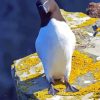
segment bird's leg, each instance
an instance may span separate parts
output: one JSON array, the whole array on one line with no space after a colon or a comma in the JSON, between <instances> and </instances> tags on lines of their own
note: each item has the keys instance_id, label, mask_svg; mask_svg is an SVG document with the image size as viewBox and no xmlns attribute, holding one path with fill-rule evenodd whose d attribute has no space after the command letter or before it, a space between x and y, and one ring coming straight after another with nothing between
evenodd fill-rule
<instances>
[{"instance_id":1,"label":"bird's leg","mask_svg":"<svg viewBox=\"0 0 100 100\"><path fill-rule=\"evenodd\" d=\"M69 92L78 92L79 90L69 84L68 80L65 78L65 80L66 90L64 91Z\"/></svg>"},{"instance_id":2,"label":"bird's leg","mask_svg":"<svg viewBox=\"0 0 100 100\"><path fill-rule=\"evenodd\" d=\"M66 90L64 91L69 92L75 92L79 91L79 90L69 84L71 83L68 82L68 78L69 76L71 71L71 67L72 57L72 52L67 52L68 54L67 55L68 59L67 57L67 62L66 71L64 77L64 81L66 86ZM71 51L70 48L69 51Z\"/></svg>"},{"instance_id":3,"label":"bird's leg","mask_svg":"<svg viewBox=\"0 0 100 100\"><path fill-rule=\"evenodd\" d=\"M53 82L50 82L49 85L48 94L54 95L58 92L60 92L53 87Z\"/></svg>"},{"instance_id":4,"label":"bird's leg","mask_svg":"<svg viewBox=\"0 0 100 100\"><path fill-rule=\"evenodd\" d=\"M49 83L48 94L54 95L58 92L60 92L58 90L54 89L53 84L55 84L54 78L51 77L48 70L47 69L43 69L45 70L46 79L47 79Z\"/></svg>"}]
</instances>

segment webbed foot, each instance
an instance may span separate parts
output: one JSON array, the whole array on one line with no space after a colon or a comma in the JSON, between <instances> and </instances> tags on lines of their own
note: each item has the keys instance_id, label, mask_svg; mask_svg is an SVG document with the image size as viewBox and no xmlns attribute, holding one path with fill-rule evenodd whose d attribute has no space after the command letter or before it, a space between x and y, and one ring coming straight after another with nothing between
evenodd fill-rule
<instances>
[{"instance_id":1,"label":"webbed foot","mask_svg":"<svg viewBox=\"0 0 100 100\"><path fill-rule=\"evenodd\" d=\"M78 92L79 90L69 84L66 89L65 91L68 92Z\"/></svg>"},{"instance_id":2,"label":"webbed foot","mask_svg":"<svg viewBox=\"0 0 100 100\"><path fill-rule=\"evenodd\" d=\"M50 86L48 90L48 94L54 95L53 96L59 92L58 90L54 88L52 84L50 84Z\"/></svg>"},{"instance_id":3,"label":"webbed foot","mask_svg":"<svg viewBox=\"0 0 100 100\"><path fill-rule=\"evenodd\" d=\"M78 92L79 90L69 84L68 80L65 78L65 80L66 90L64 91L69 92Z\"/></svg>"}]
</instances>

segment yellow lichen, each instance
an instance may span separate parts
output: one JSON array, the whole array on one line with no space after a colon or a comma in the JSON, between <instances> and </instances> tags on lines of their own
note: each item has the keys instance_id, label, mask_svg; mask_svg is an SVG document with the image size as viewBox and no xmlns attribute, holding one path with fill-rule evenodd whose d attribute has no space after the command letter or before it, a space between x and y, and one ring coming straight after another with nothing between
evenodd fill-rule
<instances>
[{"instance_id":1,"label":"yellow lichen","mask_svg":"<svg viewBox=\"0 0 100 100\"><path fill-rule=\"evenodd\" d=\"M95 80L97 80L97 82L88 86L83 88L84 87L77 87L79 88L79 92L74 93L70 92L72 93L68 92L64 92L65 86L64 84L57 82L57 84L53 86L55 87L55 88L59 90L58 96L59 95L68 96L66 95L72 96L70 95L74 96L78 95L79 96L84 95L88 93L93 92L97 93L100 92L100 61L96 62L94 62L92 58L91 58L87 55L78 51L79 50L75 50L74 55L73 53L72 65L72 69L69 80L71 84L74 83L77 78L78 77L87 73L90 72L94 75ZM20 65L24 63L24 67L27 68L28 68L28 64L30 69L30 67L35 67L35 66L32 65L38 65L36 64L40 62L40 60L37 56L37 58L33 57L33 55L30 56L26 58L28 59L26 59L19 64ZM44 90L36 92L34 94L37 98L41 100L45 100L47 98L53 97L50 95L48 95L48 89L44 89ZM39 76L40 75L42 74L40 73L39 73L42 69L43 71L42 66L38 66L40 67L36 67L36 72L36 74L32 74L26 77L22 77L21 76L22 80L26 80L34 78ZM18 67L19 68L21 67L17 65L16 68ZM26 72L24 71L21 69L23 72L22 73ZM19 70L17 70L18 71L19 73ZM25 71L27 72L28 70Z\"/></svg>"},{"instance_id":2,"label":"yellow lichen","mask_svg":"<svg viewBox=\"0 0 100 100\"><path fill-rule=\"evenodd\" d=\"M60 91L56 94L58 95L65 96L80 96L84 95L88 93L95 92L100 92L100 82L96 82L98 83L95 83L86 87L82 88L79 89L79 92L73 92L75 93L69 92L64 92L65 88L65 85L62 84L56 85L53 87L57 89ZM42 91L40 91L35 93L35 96L41 100L45 100L45 99L53 96L49 95L48 94L48 90L46 89Z\"/></svg>"},{"instance_id":3,"label":"yellow lichen","mask_svg":"<svg viewBox=\"0 0 100 100\"><path fill-rule=\"evenodd\" d=\"M70 82L73 83L77 77L78 76L85 74L93 68L90 68L94 65L92 65L93 63L93 59L88 57L88 56L76 50L73 55L72 68L71 74L70 77ZM82 71L81 72L81 70L82 70Z\"/></svg>"},{"instance_id":4,"label":"yellow lichen","mask_svg":"<svg viewBox=\"0 0 100 100\"><path fill-rule=\"evenodd\" d=\"M33 66L38 64L40 62L40 58L39 60L38 56L33 56L37 54L33 54L33 55L22 59L19 63L15 66L17 71L24 70L24 69L28 69ZM15 63L16 63L16 62L15 61Z\"/></svg>"},{"instance_id":5,"label":"yellow lichen","mask_svg":"<svg viewBox=\"0 0 100 100\"><path fill-rule=\"evenodd\" d=\"M66 20L71 21L73 21L73 18L70 17L66 17Z\"/></svg>"},{"instance_id":6,"label":"yellow lichen","mask_svg":"<svg viewBox=\"0 0 100 100\"><path fill-rule=\"evenodd\" d=\"M78 13L77 16L78 18L82 18L87 17L87 15L83 13Z\"/></svg>"},{"instance_id":7,"label":"yellow lichen","mask_svg":"<svg viewBox=\"0 0 100 100\"><path fill-rule=\"evenodd\" d=\"M99 19L97 18L91 18L86 21L80 24L75 26L74 28L81 28L87 26L89 26L95 23L97 23L95 22Z\"/></svg>"},{"instance_id":8,"label":"yellow lichen","mask_svg":"<svg viewBox=\"0 0 100 100\"><path fill-rule=\"evenodd\" d=\"M90 98L95 98L95 100L99 100L100 98L100 90L99 92L95 92L93 96Z\"/></svg>"},{"instance_id":9,"label":"yellow lichen","mask_svg":"<svg viewBox=\"0 0 100 100\"><path fill-rule=\"evenodd\" d=\"M61 9L60 10L62 15L65 16L69 14L73 14L73 12L67 12Z\"/></svg>"},{"instance_id":10,"label":"yellow lichen","mask_svg":"<svg viewBox=\"0 0 100 100\"><path fill-rule=\"evenodd\" d=\"M96 31L99 32L100 32L100 26L99 29L98 27Z\"/></svg>"}]
</instances>

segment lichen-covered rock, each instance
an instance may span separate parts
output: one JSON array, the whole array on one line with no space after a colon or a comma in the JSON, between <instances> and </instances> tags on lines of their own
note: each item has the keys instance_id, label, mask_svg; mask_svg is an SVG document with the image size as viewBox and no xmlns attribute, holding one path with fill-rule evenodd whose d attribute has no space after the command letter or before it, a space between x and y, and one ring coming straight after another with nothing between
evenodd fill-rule
<instances>
[{"instance_id":1,"label":"lichen-covered rock","mask_svg":"<svg viewBox=\"0 0 100 100\"><path fill-rule=\"evenodd\" d=\"M87 14L92 17L96 17L100 18L100 1L99 3L91 2L91 4L90 2L87 10Z\"/></svg>"},{"instance_id":2,"label":"lichen-covered rock","mask_svg":"<svg viewBox=\"0 0 100 100\"><path fill-rule=\"evenodd\" d=\"M57 82L58 83L54 86L60 91L56 96L52 97L51 95L48 95L48 83L45 77L43 67L41 62L36 53L34 54L32 54L24 58L14 61L14 63L12 69L12 75L15 80L16 86L16 87L18 94L19 100L59 100L57 99L66 100L83 100L93 99L97 98L98 100L100 97L100 73L100 63L99 59L97 62L97 57L100 56L100 37L96 36L94 39L94 37L89 35L90 33L93 34L94 32L93 28L91 27L94 25L100 26L100 20L96 18L92 18L82 13L78 13L66 12L61 10L62 14L66 20L66 21L68 24L72 29L76 36L77 42L77 47L79 47L77 51L76 49L73 55L72 64L72 69L70 77L70 83L79 88L80 91L76 93L66 93L64 92L65 86L64 84ZM89 55L88 53L86 54L78 51L78 50L83 51L81 50L88 49L85 51L90 53ZM96 46L95 48L88 46L95 42ZM82 47L83 45L84 47L84 48ZM89 51L92 50L92 52ZM99 27L98 30L99 32ZM92 53L93 55L90 54Z\"/></svg>"},{"instance_id":3,"label":"lichen-covered rock","mask_svg":"<svg viewBox=\"0 0 100 100\"><path fill-rule=\"evenodd\" d=\"M40 65L36 63L36 58L35 58L34 54L27 57L28 58L23 58L22 61L20 60L15 61L14 66L12 72L13 72L12 75L13 77L16 81L16 87L19 99L20 100L52 100L52 97L51 95L48 95L48 87L49 85L43 73L44 73L41 68L42 66L40 61L38 59L37 61L39 61ZM64 96L60 97L64 100L64 98L67 98L67 96L73 98L77 98L77 97L81 99L84 96L89 93L93 93L92 97L93 95L94 97L94 93L98 93L100 92L99 87L100 89L100 81L99 83L100 75L100 61L94 63L93 59L91 58L87 55L76 50L75 51L73 55L72 65L72 69L69 81L70 81L71 85L72 84L80 89L80 91L76 93L69 93L64 92L65 86L65 85L59 82L53 86L59 90L59 93L57 95L61 96L62 95ZM34 67L33 71L34 71L38 68L40 68L41 69L36 72L32 74L34 75L30 77L30 73L29 70ZM27 74L28 75L23 75L23 74L24 73L26 72ZM19 67L21 72L19 75ZM35 63L37 64L32 66L31 64L35 64ZM24 65L22 68L21 65ZM27 69L28 65L29 67L28 69ZM51 99L47 99L47 98L51 98ZM23 77L22 79L22 75L24 76ZM26 71L25 68L26 69L28 70ZM55 97L58 98L58 96ZM31 58L31 62L30 60ZM27 63L26 61L27 59ZM29 65L30 62L30 66Z\"/></svg>"}]
</instances>

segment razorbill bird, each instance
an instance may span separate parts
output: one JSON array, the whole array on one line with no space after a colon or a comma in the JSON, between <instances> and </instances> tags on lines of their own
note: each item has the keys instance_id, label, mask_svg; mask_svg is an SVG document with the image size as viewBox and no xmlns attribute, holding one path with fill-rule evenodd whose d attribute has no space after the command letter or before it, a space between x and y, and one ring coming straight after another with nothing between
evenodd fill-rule
<instances>
[{"instance_id":1,"label":"razorbill bird","mask_svg":"<svg viewBox=\"0 0 100 100\"><path fill-rule=\"evenodd\" d=\"M36 45L36 50L40 59L41 59L44 69L45 74L47 79L49 83L49 86L48 93L54 95L59 91L55 89L54 88L53 86L55 79L64 79L64 82L66 86L66 91L78 92L77 91L79 90L69 84L68 80L71 70L72 55L75 48L75 45L76 41L74 33L72 31L65 21L60 12L60 10L55 0L37 0L36 3L36 5L38 9L41 19L41 28L38 36L36 40L35 47Z\"/></svg>"}]
</instances>

